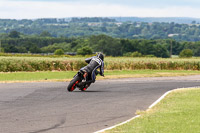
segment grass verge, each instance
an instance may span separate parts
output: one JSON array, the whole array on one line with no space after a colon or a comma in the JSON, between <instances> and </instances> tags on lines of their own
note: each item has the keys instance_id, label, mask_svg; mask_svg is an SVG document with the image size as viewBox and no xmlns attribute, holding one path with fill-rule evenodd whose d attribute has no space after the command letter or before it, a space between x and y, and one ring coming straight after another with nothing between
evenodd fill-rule
<instances>
[{"instance_id":1,"label":"grass verge","mask_svg":"<svg viewBox=\"0 0 200 133\"><path fill-rule=\"evenodd\" d=\"M49 71L44 71L40 72L14 72L4 73L0 73L0 82L26 82L44 81L67 81L71 80L76 73L76 71L57 71L53 72ZM121 71L118 70L114 71L105 71L105 77L103 77L97 76L97 79L107 79L122 78L141 77L155 77L178 76L193 75L200 74L200 71L195 71L177 70L125 70Z\"/></svg>"},{"instance_id":2,"label":"grass verge","mask_svg":"<svg viewBox=\"0 0 200 133\"><path fill-rule=\"evenodd\" d=\"M199 112L200 108L199 103L200 99L199 94L200 96L200 88L190 88L186 89L183 89L174 91L168 95L155 106L153 108L149 109L146 111L138 111L137 114L141 115L140 117L135 119L130 122L115 128L111 130L106 131L105 133L152 133L156 132L163 133L195 133L200 131L200 127L199 125L200 121L200 117Z\"/></svg>"}]
</instances>

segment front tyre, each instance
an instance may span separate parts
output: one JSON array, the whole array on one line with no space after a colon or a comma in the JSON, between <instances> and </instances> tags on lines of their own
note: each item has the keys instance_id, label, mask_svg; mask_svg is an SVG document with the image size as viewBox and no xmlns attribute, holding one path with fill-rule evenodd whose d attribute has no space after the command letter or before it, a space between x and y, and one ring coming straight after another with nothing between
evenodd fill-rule
<instances>
[{"instance_id":1,"label":"front tyre","mask_svg":"<svg viewBox=\"0 0 200 133\"><path fill-rule=\"evenodd\" d=\"M79 76L77 76L73 78L70 82L67 88L69 92L71 92L75 90L76 86L81 80Z\"/></svg>"}]
</instances>

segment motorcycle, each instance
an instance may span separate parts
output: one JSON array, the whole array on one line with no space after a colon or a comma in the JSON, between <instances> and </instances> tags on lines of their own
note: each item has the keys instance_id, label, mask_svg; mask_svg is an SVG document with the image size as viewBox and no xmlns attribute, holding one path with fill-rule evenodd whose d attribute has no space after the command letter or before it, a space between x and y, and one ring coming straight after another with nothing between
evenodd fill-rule
<instances>
[{"instance_id":1,"label":"motorcycle","mask_svg":"<svg viewBox=\"0 0 200 133\"><path fill-rule=\"evenodd\" d=\"M88 80L88 74L85 75L86 72L82 70L79 70L77 73L70 82L67 88L69 92L70 92L74 91L78 86L79 90L84 91L91 85L91 82L88 82L87 78ZM100 73L97 71L94 73L97 75Z\"/></svg>"}]
</instances>

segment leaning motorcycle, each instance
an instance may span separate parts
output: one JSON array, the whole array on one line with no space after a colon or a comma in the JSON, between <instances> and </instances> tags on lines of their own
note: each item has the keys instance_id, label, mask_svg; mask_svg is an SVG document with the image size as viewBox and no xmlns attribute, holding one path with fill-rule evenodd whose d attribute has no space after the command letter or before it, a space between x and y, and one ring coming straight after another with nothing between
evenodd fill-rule
<instances>
[{"instance_id":1,"label":"leaning motorcycle","mask_svg":"<svg viewBox=\"0 0 200 133\"><path fill-rule=\"evenodd\" d=\"M78 72L73 78L70 82L67 88L69 92L71 92L75 90L77 88L79 88L79 90L84 91L90 86L91 82L89 82L87 81L87 77L84 77L85 72L81 70L78 71ZM98 71L96 71L95 73L97 76L98 72Z\"/></svg>"}]
</instances>

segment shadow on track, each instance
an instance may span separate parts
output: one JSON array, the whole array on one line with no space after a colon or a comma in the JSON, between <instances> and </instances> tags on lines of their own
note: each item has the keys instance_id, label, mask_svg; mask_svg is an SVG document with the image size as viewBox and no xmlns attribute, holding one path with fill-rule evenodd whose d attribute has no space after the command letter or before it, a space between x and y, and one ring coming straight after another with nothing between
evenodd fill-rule
<instances>
[{"instance_id":1,"label":"shadow on track","mask_svg":"<svg viewBox=\"0 0 200 133\"><path fill-rule=\"evenodd\" d=\"M100 91L96 90L98 91L92 90L80 91L76 90L78 91L74 91L71 93L75 92L73 93L89 93L102 92L109 92L107 91Z\"/></svg>"}]
</instances>

